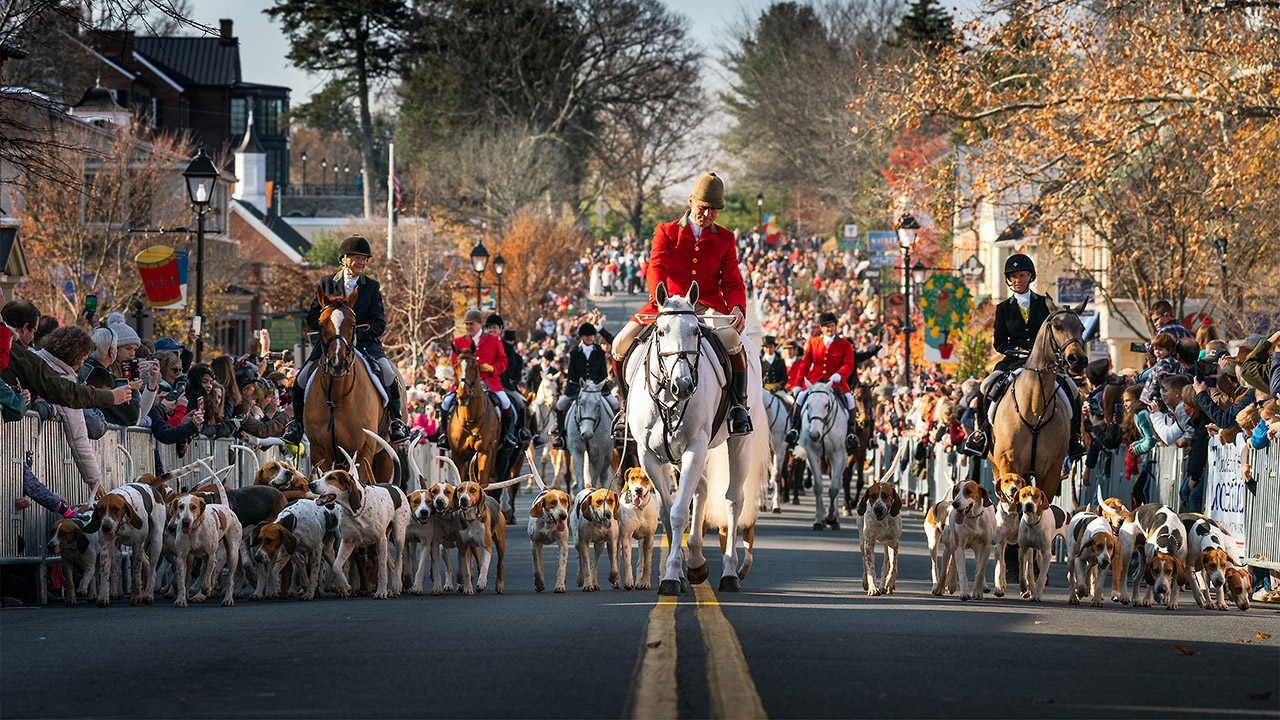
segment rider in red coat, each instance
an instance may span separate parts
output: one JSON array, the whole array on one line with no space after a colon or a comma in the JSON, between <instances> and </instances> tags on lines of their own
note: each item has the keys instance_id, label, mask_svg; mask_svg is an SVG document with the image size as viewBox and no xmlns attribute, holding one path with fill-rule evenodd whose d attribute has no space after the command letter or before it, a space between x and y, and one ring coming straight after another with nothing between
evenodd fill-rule
<instances>
[{"instance_id":1,"label":"rider in red coat","mask_svg":"<svg viewBox=\"0 0 1280 720\"><path fill-rule=\"evenodd\" d=\"M838 337L837 318L834 313L825 312L818 316L822 334L809 340L802 359L795 364L790 375L789 386L800 390L792 410L791 426L786 438L788 444L794 444L798 440L803 407L809 391L806 386L810 383L827 382L844 397L848 413L845 445L848 452L852 453L859 445L856 428L853 397L849 385L850 380L857 384L857 364L874 357L879 350L879 345L865 352L856 352L848 340Z\"/></svg>"},{"instance_id":2,"label":"rider in red coat","mask_svg":"<svg viewBox=\"0 0 1280 720\"><path fill-rule=\"evenodd\" d=\"M507 367L506 351L498 337L485 332L483 327L484 317L478 310L468 310L464 317L465 335L454 339L450 363L456 363L459 352L474 347L482 384L495 395L502 409L504 432L503 445L510 448L517 447L518 443L514 432L515 426L511 401L503 390L500 377ZM456 384L455 389L448 394L441 403L442 413L438 444L443 450L448 448L448 419L456 400Z\"/></svg>"},{"instance_id":3,"label":"rider in red coat","mask_svg":"<svg viewBox=\"0 0 1280 720\"><path fill-rule=\"evenodd\" d=\"M746 404L747 360L739 335L745 326L746 290L738 264L736 238L732 232L713 222L724 205L724 183L714 172L698 176L688 202L690 210L679 220L658 225L655 229L646 272L650 302L616 335L613 346L613 370L620 383L624 403L626 398L625 369L626 357L644 326L653 323L657 312L656 289L661 282L669 294L686 296L695 281L698 285L698 313L711 312L733 316L732 324L714 327L714 331L731 359L731 406L727 415L730 435L747 435L753 430ZM613 435L616 443L621 443L625 432L625 411L623 407L615 416Z\"/></svg>"}]
</instances>

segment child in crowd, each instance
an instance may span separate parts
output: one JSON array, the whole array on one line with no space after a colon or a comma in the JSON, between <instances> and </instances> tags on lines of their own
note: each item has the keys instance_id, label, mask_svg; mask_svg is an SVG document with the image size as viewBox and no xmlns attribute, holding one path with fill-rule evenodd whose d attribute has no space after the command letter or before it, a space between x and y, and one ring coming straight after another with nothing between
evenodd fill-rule
<instances>
[{"instance_id":1,"label":"child in crowd","mask_svg":"<svg viewBox=\"0 0 1280 720\"><path fill-rule=\"evenodd\" d=\"M1178 345L1177 340L1170 334L1160 333L1152 341L1152 353L1155 358L1155 364L1138 378L1146 382L1140 398L1142 405L1147 405L1153 400L1160 387L1160 381L1165 375L1179 373L1184 367L1175 355Z\"/></svg>"},{"instance_id":2,"label":"child in crowd","mask_svg":"<svg viewBox=\"0 0 1280 720\"><path fill-rule=\"evenodd\" d=\"M1125 441L1129 443L1125 461L1125 481L1134 480L1133 493L1134 508L1145 503L1147 498L1145 486L1148 474L1143 466L1143 460L1157 444L1154 430L1151 425L1148 411L1142 408L1140 398L1144 388L1140 385L1134 385L1125 389L1123 396Z\"/></svg>"}]
</instances>

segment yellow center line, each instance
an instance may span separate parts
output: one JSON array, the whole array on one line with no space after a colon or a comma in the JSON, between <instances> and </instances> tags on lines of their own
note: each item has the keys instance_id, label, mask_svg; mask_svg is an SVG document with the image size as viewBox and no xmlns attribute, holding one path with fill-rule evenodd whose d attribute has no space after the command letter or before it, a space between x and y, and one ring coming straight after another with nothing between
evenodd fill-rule
<instances>
[{"instance_id":1,"label":"yellow center line","mask_svg":"<svg viewBox=\"0 0 1280 720\"><path fill-rule=\"evenodd\" d=\"M743 653L736 632L721 611L718 600L708 585L694 585L698 619L702 632L707 661L707 672L712 718L768 718Z\"/></svg>"},{"instance_id":2,"label":"yellow center line","mask_svg":"<svg viewBox=\"0 0 1280 720\"><path fill-rule=\"evenodd\" d=\"M677 697L675 612L676 598L662 598L650 613L646 633L645 648L630 700L626 717L647 720L673 720L678 717Z\"/></svg>"}]
</instances>

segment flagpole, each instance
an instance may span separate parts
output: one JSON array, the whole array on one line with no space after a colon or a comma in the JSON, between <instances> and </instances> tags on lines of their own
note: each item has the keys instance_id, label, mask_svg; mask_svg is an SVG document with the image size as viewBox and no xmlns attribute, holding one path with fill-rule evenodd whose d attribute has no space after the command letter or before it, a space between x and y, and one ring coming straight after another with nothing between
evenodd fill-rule
<instances>
[{"instance_id":1,"label":"flagpole","mask_svg":"<svg viewBox=\"0 0 1280 720\"><path fill-rule=\"evenodd\" d=\"M395 217L395 177L396 173L395 164L394 142L389 144L388 202L387 235L387 246L386 253L388 262L393 258L393 233Z\"/></svg>"}]
</instances>

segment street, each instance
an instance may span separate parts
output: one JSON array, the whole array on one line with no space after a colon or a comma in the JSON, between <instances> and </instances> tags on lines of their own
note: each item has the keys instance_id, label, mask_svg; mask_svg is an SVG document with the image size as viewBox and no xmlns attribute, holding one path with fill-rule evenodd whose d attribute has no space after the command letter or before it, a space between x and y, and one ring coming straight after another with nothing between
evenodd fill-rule
<instances>
[{"instance_id":1,"label":"street","mask_svg":"<svg viewBox=\"0 0 1280 720\"><path fill-rule=\"evenodd\" d=\"M718 554L710 550L711 582L667 605L651 591L583 593L572 587L577 558L570 552L570 593L534 593L525 526L529 496L520 497L518 525L508 528L506 595L336 599L240 602L232 609L209 603L179 611L163 601L151 607L12 608L0 612L0 701L6 717L628 717L880 717L1279 716L1280 621L1273 605L1226 613L1199 610L1185 593L1181 610L1068 607L1062 564L1055 565L1042 605L1011 597L964 603L928 594L929 562L918 512L906 513L897 594L869 599L862 593L856 523L847 519L839 532L810 530L811 500L761 519L755 564L739 596L717 593Z\"/></svg>"}]
</instances>

